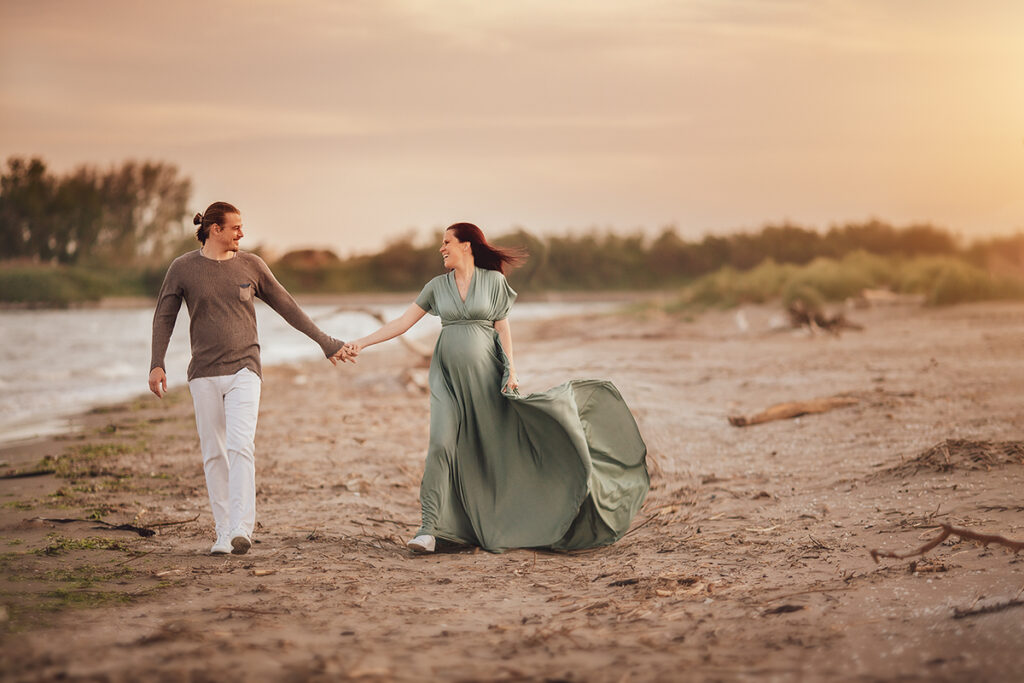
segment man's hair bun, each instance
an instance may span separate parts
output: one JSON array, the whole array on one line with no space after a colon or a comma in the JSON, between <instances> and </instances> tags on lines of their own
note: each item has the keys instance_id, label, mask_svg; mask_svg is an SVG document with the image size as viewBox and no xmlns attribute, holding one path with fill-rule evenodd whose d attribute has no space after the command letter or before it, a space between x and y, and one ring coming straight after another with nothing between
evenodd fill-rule
<instances>
[{"instance_id":1,"label":"man's hair bun","mask_svg":"<svg viewBox=\"0 0 1024 683\"><path fill-rule=\"evenodd\" d=\"M209 234L210 227L215 224L224 226L225 214L229 213L240 214L239 210L231 204L224 202L213 202L204 212L196 214L192 222L199 227L196 232L196 237L204 245Z\"/></svg>"}]
</instances>

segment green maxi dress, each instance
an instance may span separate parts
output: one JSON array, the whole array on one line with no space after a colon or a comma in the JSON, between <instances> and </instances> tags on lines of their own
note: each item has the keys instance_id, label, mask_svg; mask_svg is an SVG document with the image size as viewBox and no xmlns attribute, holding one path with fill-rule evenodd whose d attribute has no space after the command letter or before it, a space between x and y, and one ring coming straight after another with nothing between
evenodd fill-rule
<instances>
[{"instance_id":1,"label":"green maxi dress","mask_svg":"<svg viewBox=\"0 0 1024 683\"><path fill-rule=\"evenodd\" d=\"M415 301L420 308L441 318L442 330L436 344L429 373L430 399L430 441L421 488L422 527L416 532L497 552L510 548L581 549L613 543L625 533L644 500L649 487L645 445L629 409L611 382L600 380L573 380L543 392L522 396L515 392L501 392L508 379L509 364L493 322L506 319L516 294L500 272L477 267L463 302L452 271L429 281Z\"/></svg>"}]
</instances>

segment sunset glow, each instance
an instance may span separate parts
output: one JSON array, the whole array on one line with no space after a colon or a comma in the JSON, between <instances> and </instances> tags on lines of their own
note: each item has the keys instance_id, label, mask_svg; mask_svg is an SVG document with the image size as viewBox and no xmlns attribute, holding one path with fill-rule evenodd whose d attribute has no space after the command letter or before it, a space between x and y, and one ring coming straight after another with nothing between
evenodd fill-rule
<instances>
[{"instance_id":1,"label":"sunset glow","mask_svg":"<svg viewBox=\"0 0 1024 683\"><path fill-rule=\"evenodd\" d=\"M655 231L672 224L688 238L787 220L814 227L876 217L898 224L925 220L970 237L1024 230L1024 4L1010 0L984 3L785 0L479 3L466 1L292 2L224 0L155 3L43 1L0 6L0 155L40 155L56 170L84 163L105 165L131 158L171 161L195 181L195 210L217 199L241 206L252 244L331 247L342 254L373 249L413 229L420 235L460 219L500 232L519 226L542 233L602 228Z\"/></svg>"}]
</instances>

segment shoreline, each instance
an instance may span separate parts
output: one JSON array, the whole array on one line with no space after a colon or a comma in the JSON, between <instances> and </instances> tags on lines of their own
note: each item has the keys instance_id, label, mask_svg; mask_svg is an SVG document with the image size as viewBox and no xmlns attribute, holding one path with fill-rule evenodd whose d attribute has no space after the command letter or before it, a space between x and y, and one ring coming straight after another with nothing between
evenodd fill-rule
<instances>
[{"instance_id":1,"label":"shoreline","mask_svg":"<svg viewBox=\"0 0 1024 683\"><path fill-rule=\"evenodd\" d=\"M0 369L9 391L1 403L5 413L0 420L0 444L61 432L68 428L68 419L75 414L112 401L129 401L145 391L144 370L139 369L138 378L132 369L148 362L149 327L152 311L149 300L135 298L109 299L100 306L63 310L27 311L2 314L9 320L4 339L13 346ZM320 325L343 326L333 333L340 337L364 333L364 326L377 324L363 314L393 317L414 297L402 293L371 296L325 296L301 297L300 303ZM542 300L529 297L518 310L519 321L619 307L634 301L632 293L620 293L613 297L546 297ZM259 331L267 366L290 362L297 357L316 358L313 347L293 336L291 329L260 302L257 313L267 318ZM181 314L176 338L170 348L179 356L188 352L186 313ZM57 343L57 336L77 350L75 357L63 356L49 360L46 349ZM429 335L435 322L431 317L412 331L413 336ZM107 330L117 330L117 344ZM171 380L184 382L183 372ZM187 355L176 362L187 362ZM127 343L131 348L117 349Z\"/></svg>"}]
</instances>

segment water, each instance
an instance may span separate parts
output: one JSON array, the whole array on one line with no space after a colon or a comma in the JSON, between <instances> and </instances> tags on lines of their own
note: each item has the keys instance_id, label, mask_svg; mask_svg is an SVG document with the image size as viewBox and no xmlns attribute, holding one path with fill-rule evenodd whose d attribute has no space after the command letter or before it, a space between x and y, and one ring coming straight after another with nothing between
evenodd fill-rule
<instances>
[{"instance_id":1,"label":"water","mask_svg":"<svg viewBox=\"0 0 1024 683\"><path fill-rule=\"evenodd\" d=\"M126 400L147 392L151 341L152 308L115 310L0 311L0 444L69 430L69 417L99 405ZM324 358L317 344L292 328L264 303L255 304L264 366ZM354 339L373 331L380 323L364 313L340 312L332 305L315 305L303 307L324 331L340 339ZM166 356L169 387L184 386L189 359L188 316L183 305ZM611 309L614 303L547 303L518 303L511 320L547 318ZM419 336L435 333L441 328L436 316L425 316L408 334ZM401 314L408 304L376 306L389 320Z\"/></svg>"}]
</instances>

